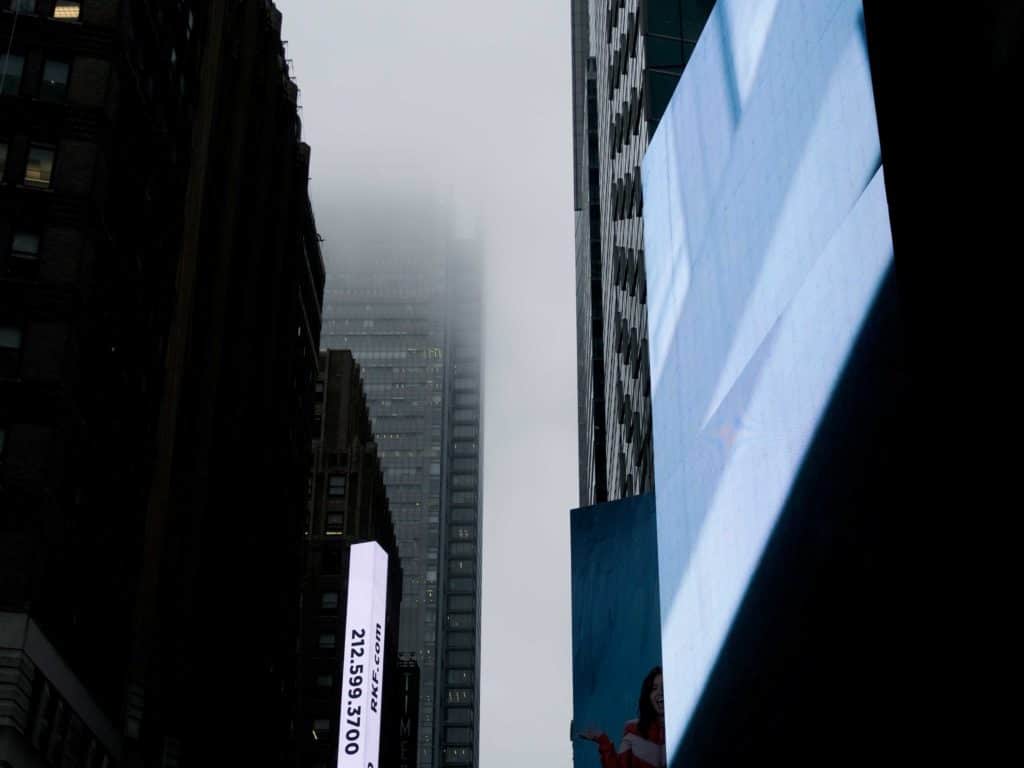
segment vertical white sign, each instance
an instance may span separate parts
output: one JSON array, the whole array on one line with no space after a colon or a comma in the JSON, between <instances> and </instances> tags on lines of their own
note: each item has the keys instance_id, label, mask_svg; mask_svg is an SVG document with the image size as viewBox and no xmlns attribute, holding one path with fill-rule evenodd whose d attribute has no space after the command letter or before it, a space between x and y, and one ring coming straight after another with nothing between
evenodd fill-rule
<instances>
[{"instance_id":1,"label":"vertical white sign","mask_svg":"<svg viewBox=\"0 0 1024 768\"><path fill-rule=\"evenodd\" d=\"M379 757L385 630L387 599L388 554L375 542L353 544L350 549L344 652L341 662L341 690L338 761L338 768L377 768Z\"/></svg>"}]
</instances>

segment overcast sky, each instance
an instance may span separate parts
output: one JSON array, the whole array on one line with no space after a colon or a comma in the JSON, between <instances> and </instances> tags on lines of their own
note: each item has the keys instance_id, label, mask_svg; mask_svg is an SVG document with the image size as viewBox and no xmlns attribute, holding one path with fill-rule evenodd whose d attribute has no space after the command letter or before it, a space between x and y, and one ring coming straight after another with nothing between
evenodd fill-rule
<instances>
[{"instance_id":1,"label":"overcast sky","mask_svg":"<svg viewBox=\"0 0 1024 768\"><path fill-rule=\"evenodd\" d=\"M284 15L283 35L301 93L304 138L312 147L311 194L327 261L333 248L345 247L345 207L360 199L431 199L450 213L456 231L479 238L486 267L485 307L483 599L480 765L484 768L569 765L569 719L571 715L568 510L577 504L577 493L569 0L275 0Z\"/></svg>"}]
</instances>

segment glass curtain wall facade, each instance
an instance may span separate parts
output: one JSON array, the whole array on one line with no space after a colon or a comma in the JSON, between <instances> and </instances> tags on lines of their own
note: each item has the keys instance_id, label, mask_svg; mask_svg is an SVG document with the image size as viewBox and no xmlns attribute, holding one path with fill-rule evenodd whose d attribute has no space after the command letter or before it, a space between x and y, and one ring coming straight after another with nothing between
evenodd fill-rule
<instances>
[{"instance_id":1,"label":"glass curtain wall facade","mask_svg":"<svg viewBox=\"0 0 1024 768\"><path fill-rule=\"evenodd\" d=\"M600 328L602 373L580 383L580 453L581 503L600 502L598 466L603 458L608 500L651 491L654 485L643 224L643 196L640 167L647 146L715 1L709 0L574 0L572 8L577 196L577 295L600 274L600 307L596 300L577 302L581 315L578 342L580 369L597 364L597 344L592 335ZM585 227L579 220L582 159L591 143L589 131L596 131L597 163L590 188L596 190L595 218ZM596 92L595 113L589 117L581 100L586 89L585 61L591 63ZM599 240L600 270L594 260L581 260L579 254ZM601 442L603 425L604 451L594 447ZM580 273L589 270L592 276L589 281ZM594 414L603 411L604 425Z\"/></svg>"},{"instance_id":2,"label":"glass curtain wall facade","mask_svg":"<svg viewBox=\"0 0 1024 768\"><path fill-rule=\"evenodd\" d=\"M400 613L399 650L419 662L420 672L417 766L474 764L476 743L479 616L479 460L480 414L479 341L480 286L471 248L457 242L433 221L403 243L355 234L343 253L334 254L328 272L322 346L350 349L360 366L394 522L403 569L403 600ZM407 233L419 225L407 220Z\"/></svg>"},{"instance_id":3,"label":"glass curtain wall facade","mask_svg":"<svg viewBox=\"0 0 1024 768\"><path fill-rule=\"evenodd\" d=\"M437 688L441 705L435 743L440 753L440 765L474 765L478 738L479 622L480 571L481 389L481 277L472 247L455 248L448 262L445 405L444 462L446 525L442 530L443 577L441 582L444 623L443 640L444 655L437 669Z\"/></svg>"}]
</instances>

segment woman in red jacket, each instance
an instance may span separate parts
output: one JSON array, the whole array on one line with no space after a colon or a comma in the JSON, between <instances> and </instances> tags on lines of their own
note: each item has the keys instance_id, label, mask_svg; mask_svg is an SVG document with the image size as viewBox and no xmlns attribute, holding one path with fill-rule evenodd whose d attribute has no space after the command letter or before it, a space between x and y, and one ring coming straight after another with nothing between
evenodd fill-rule
<instances>
[{"instance_id":1,"label":"woman in red jacket","mask_svg":"<svg viewBox=\"0 0 1024 768\"><path fill-rule=\"evenodd\" d=\"M606 734L595 730L590 730L580 733L580 737L598 743L602 768L664 768L667 764L665 744L664 704L662 670L659 666L652 669L645 678L642 685L638 703L639 718L626 722L618 752Z\"/></svg>"}]
</instances>

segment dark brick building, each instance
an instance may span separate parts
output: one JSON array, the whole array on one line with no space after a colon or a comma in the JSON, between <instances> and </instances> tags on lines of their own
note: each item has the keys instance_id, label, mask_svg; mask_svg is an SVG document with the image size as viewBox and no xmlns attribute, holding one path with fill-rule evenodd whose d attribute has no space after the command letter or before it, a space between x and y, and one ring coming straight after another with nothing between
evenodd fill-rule
<instances>
[{"instance_id":1,"label":"dark brick building","mask_svg":"<svg viewBox=\"0 0 1024 768\"><path fill-rule=\"evenodd\" d=\"M0 765L175 766L293 761L296 649L313 384L316 373L324 272L307 189L309 148L302 143L296 88L289 75L280 38L280 15L269 0L191 2L187 0L0 0L0 460Z\"/></svg>"},{"instance_id":2,"label":"dark brick building","mask_svg":"<svg viewBox=\"0 0 1024 768\"><path fill-rule=\"evenodd\" d=\"M380 765L386 768L397 766L399 707L398 692L398 615L401 598L402 575L392 519L358 364L349 351L321 351L313 414L313 469L310 474L305 564L302 595L300 710L297 717L301 767L324 768L336 765L339 733L338 718L341 686L337 675L344 644L349 546L359 541L376 541L389 555L387 624L385 634L384 690Z\"/></svg>"}]
</instances>

